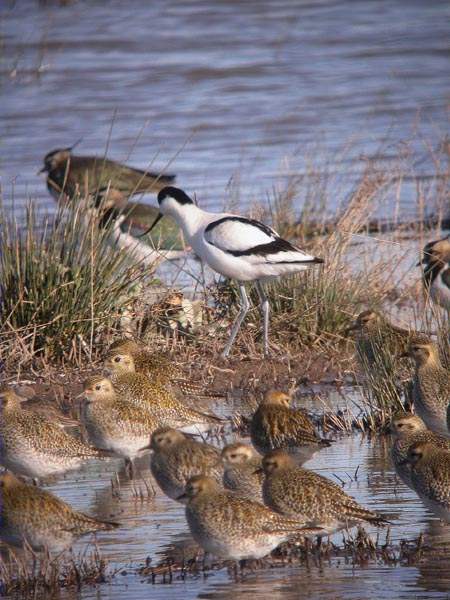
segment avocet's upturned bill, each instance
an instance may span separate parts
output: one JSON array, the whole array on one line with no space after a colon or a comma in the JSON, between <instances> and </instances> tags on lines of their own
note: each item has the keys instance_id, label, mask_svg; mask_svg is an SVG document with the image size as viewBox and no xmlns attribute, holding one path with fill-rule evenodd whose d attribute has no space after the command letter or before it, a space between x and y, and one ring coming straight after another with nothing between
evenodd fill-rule
<instances>
[{"instance_id":1,"label":"avocet's upturned bill","mask_svg":"<svg viewBox=\"0 0 450 600\"><path fill-rule=\"evenodd\" d=\"M261 282L265 280L303 270L314 264L324 263L322 259L309 255L282 238L272 229L264 224L252 219L227 213L211 213L200 209L184 191L178 188L169 186L162 189L158 195L160 213L150 229L154 227L162 216L170 215L181 227L188 243L199 257L214 270L222 275L238 282L241 298L240 311L233 325L230 338L222 354L225 358L229 354L232 344L250 307L245 288L244 283L254 281L259 295L264 324L264 352L268 352L269 303Z\"/></svg>"}]
</instances>

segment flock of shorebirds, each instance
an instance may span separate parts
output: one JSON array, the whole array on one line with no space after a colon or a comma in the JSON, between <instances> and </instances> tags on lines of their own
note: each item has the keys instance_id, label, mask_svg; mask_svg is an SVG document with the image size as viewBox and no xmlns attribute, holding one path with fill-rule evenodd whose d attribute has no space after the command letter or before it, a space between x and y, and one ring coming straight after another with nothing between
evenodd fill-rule
<instances>
[{"instance_id":1,"label":"flock of shorebirds","mask_svg":"<svg viewBox=\"0 0 450 600\"><path fill-rule=\"evenodd\" d=\"M291 396L276 390L267 392L250 421L251 446L238 442L219 448L203 441L201 434L217 427L225 428L228 421L197 408L194 399L221 396L188 379L169 357L153 352L133 340L118 340L108 349L105 364L107 375L94 376L85 381L80 415L82 438L69 435L54 418L22 408L22 400L10 386L1 392L2 417L0 421L0 462L7 470L0 474L0 539L8 545L57 552L71 545L75 538L87 533L119 527L119 523L98 520L75 510L39 485L41 480L78 469L88 461L122 457L133 477L133 459L150 452L150 470L157 484L170 499L184 504L187 523L192 535L205 552L226 559L240 560L264 557L284 541L328 535L366 523L384 527L388 520L360 505L337 484L302 466L315 453L333 442L321 437L305 411L291 407ZM450 373L441 363L437 347L428 337L396 327L375 311L363 311L352 326L359 352L369 363L376 360L381 345L392 345L395 356L402 350L415 361L412 412L399 412L392 417L392 462L400 478L418 494L425 504L443 520L450 523ZM262 223L236 215L205 213L180 188L158 187L159 215L169 215L177 222L195 253L215 271L239 283L242 305L223 354L227 356L249 307L244 282L255 281L261 301L265 352L269 351L269 306L262 282L268 278L295 272L322 261L301 251ZM433 300L449 309L450 241L445 239L426 245L423 257L424 282ZM56 173L72 186L71 165L81 162L85 170L94 166L65 150L50 152L45 159L49 187L61 195L64 185L51 183ZM129 174L130 168L119 165L122 173ZM135 179L126 185L138 187Z\"/></svg>"}]
</instances>

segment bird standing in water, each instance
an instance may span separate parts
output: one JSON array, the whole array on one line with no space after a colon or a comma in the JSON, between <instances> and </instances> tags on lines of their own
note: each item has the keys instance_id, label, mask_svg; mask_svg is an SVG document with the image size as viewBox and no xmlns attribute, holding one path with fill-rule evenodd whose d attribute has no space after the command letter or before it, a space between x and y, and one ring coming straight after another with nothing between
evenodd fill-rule
<instances>
[{"instance_id":1,"label":"bird standing in water","mask_svg":"<svg viewBox=\"0 0 450 600\"><path fill-rule=\"evenodd\" d=\"M211 213L200 209L184 191L178 188L169 186L162 189L158 195L158 200L160 213L150 229L154 227L162 216L170 215L182 229L186 240L200 259L221 275L237 281L241 298L240 310L232 328L229 340L222 353L222 357L227 357L250 306L245 287L245 282L255 282L260 301L263 320L264 353L267 354L269 349L268 333L269 325L269 302L262 282L284 275L301 271L314 264L321 264L323 260L307 254L279 236L273 229L258 221L248 218L227 213Z\"/></svg>"},{"instance_id":2,"label":"bird standing in water","mask_svg":"<svg viewBox=\"0 0 450 600\"><path fill-rule=\"evenodd\" d=\"M11 473L7 471L0 474L1 519L0 540L10 545L18 547L28 546L34 551L48 551L59 552L70 546L78 537L92 533L111 530L119 527L118 523L100 520L72 509L68 504L46 490L22 482Z\"/></svg>"}]
</instances>

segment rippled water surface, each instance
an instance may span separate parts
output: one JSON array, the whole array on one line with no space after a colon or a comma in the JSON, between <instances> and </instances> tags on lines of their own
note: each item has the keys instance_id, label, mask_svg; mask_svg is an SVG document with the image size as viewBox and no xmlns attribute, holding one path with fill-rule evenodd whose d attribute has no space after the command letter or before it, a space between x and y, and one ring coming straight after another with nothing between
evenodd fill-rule
<instances>
[{"instance_id":1,"label":"rippled water surface","mask_svg":"<svg viewBox=\"0 0 450 600\"><path fill-rule=\"evenodd\" d=\"M19 205L28 194L44 205L50 203L44 182L35 175L46 152L81 140L76 152L103 154L112 127L108 156L139 166L170 164L181 186L198 193L204 206L221 207L230 194L244 204L256 198L263 199L283 173L306 171L307 153L329 162L338 179L361 168L360 155L395 157L417 128L432 148L448 128L447 109L450 76L448 33L450 4L442 1L364 1L357 2L277 0L154 2L139 0L129 3L118 0L64 3L3 0L0 6L2 44L1 155L0 169L5 197L13 196ZM421 161L426 146L418 141L413 148L419 160L418 172L426 174L432 165ZM336 182L332 202L342 202L348 189Z\"/></svg>"}]
</instances>

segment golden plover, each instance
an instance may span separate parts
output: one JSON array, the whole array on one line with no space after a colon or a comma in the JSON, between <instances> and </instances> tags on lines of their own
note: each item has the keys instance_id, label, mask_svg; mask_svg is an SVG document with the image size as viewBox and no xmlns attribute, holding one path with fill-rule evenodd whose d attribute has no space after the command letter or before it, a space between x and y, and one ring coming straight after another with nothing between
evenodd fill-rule
<instances>
[{"instance_id":1,"label":"golden plover","mask_svg":"<svg viewBox=\"0 0 450 600\"><path fill-rule=\"evenodd\" d=\"M429 429L443 435L447 435L447 408L450 401L450 373L441 363L437 347L427 338L423 336L413 339L408 348L408 355L415 360L415 373L413 383L413 399L415 412L423 419Z\"/></svg>"},{"instance_id":2,"label":"golden plover","mask_svg":"<svg viewBox=\"0 0 450 600\"><path fill-rule=\"evenodd\" d=\"M110 356L105 366L111 371L111 380L117 394L138 407L144 407L161 419L163 425L176 428L181 428L196 433L223 424L223 420L214 415L202 412L186 405L178 400L166 386L156 383L151 383L147 376L141 373L136 373L133 357L128 353L121 352Z\"/></svg>"},{"instance_id":3,"label":"golden plover","mask_svg":"<svg viewBox=\"0 0 450 600\"><path fill-rule=\"evenodd\" d=\"M5 389L0 394L0 403L2 410L0 422L0 463L5 467L18 474L34 478L41 478L62 473L81 467L87 460L101 458L106 455L104 451L88 446L66 432L58 425L43 415L35 412L22 409L20 405L20 400L13 391Z\"/></svg>"},{"instance_id":4,"label":"golden plover","mask_svg":"<svg viewBox=\"0 0 450 600\"><path fill-rule=\"evenodd\" d=\"M152 474L162 491L170 498L177 500L183 495L187 482L192 476L200 474L212 476L221 483L223 475L223 468L220 451L212 445L197 441L179 431L167 427L159 429L153 433L150 446L153 451L150 464Z\"/></svg>"},{"instance_id":5,"label":"golden plover","mask_svg":"<svg viewBox=\"0 0 450 600\"><path fill-rule=\"evenodd\" d=\"M7 544L18 547L29 546L35 551L47 550L58 552L70 546L77 537L98 531L114 529L119 524L100 520L74 510L67 504L52 494L35 486L26 484L18 479L11 473L6 471L0 474L0 517L1 521L0 534L0 539Z\"/></svg>"},{"instance_id":6,"label":"golden plover","mask_svg":"<svg viewBox=\"0 0 450 600\"><path fill-rule=\"evenodd\" d=\"M111 450L115 454L129 460L135 458L144 447L148 448L152 433L162 424L157 418L149 412L118 398L110 380L102 376L96 376L85 381L84 392L86 399L82 412L82 420L90 440L96 447Z\"/></svg>"},{"instance_id":7,"label":"golden plover","mask_svg":"<svg viewBox=\"0 0 450 600\"><path fill-rule=\"evenodd\" d=\"M263 558L280 544L294 537L319 534L322 530L312 527L306 527L302 520L287 518L272 511L260 503L234 495L232 492L224 490L214 479L203 476L195 476L187 482L185 496L188 501L186 507L186 517L191 533L195 540L205 551L222 558L236 560Z\"/></svg>"},{"instance_id":8,"label":"golden plover","mask_svg":"<svg viewBox=\"0 0 450 600\"><path fill-rule=\"evenodd\" d=\"M448 311L450 311L450 237L449 236L439 240L430 242L424 247L422 260L418 263L423 266L423 275L422 279L425 292L430 295L431 299L436 303Z\"/></svg>"},{"instance_id":9,"label":"golden plover","mask_svg":"<svg viewBox=\"0 0 450 600\"><path fill-rule=\"evenodd\" d=\"M290 408L291 398L288 394L274 390L269 390L252 417L250 429L251 439L253 445L259 453L264 454L275 449L283 449L290 453L295 454L299 462L305 462L318 450L330 446L331 442L318 436L310 419L303 411Z\"/></svg>"},{"instance_id":10,"label":"golden plover","mask_svg":"<svg viewBox=\"0 0 450 600\"><path fill-rule=\"evenodd\" d=\"M428 442L416 442L409 450L407 459L411 466L411 479L413 488L427 507L443 521L450 523L450 451L437 447L433 444Z\"/></svg>"},{"instance_id":11,"label":"golden plover","mask_svg":"<svg viewBox=\"0 0 450 600\"><path fill-rule=\"evenodd\" d=\"M355 332L356 346L359 359L364 366L372 367L377 361L377 357L384 352L387 351L391 356L396 357L402 354L406 351L410 338L414 333L393 324L384 316L373 310L365 310L359 314L355 321L347 330L347 332Z\"/></svg>"},{"instance_id":12,"label":"golden plover","mask_svg":"<svg viewBox=\"0 0 450 600\"><path fill-rule=\"evenodd\" d=\"M123 352L129 354L133 357L136 372L145 374L149 378L152 383L156 383L165 386L170 386L171 391L176 392L180 392L183 396L200 399L205 398L223 398L226 394L222 393L210 392L202 385L192 381L186 377L181 368L171 359L170 355L159 352L153 352L141 344L129 339L122 339L112 343L107 354L111 360L115 354Z\"/></svg>"},{"instance_id":13,"label":"golden plover","mask_svg":"<svg viewBox=\"0 0 450 600\"><path fill-rule=\"evenodd\" d=\"M263 503L262 492L263 473L257 472L261 467L261 457L257 455L251 447L237 441L224 447L221 454L224 465L223 486L238 495Z\"/></svg>"},{"instance_id":14,"label":"golden plover","mask_svg":"<svg viewBox=\"0 0 450 600\"><path fill-rule=\"evenodd\" d=\"M391 429L393 436L393 443L391 449L391 459L398 475L407 486L412 487L410 465L406 461L410 447L418 442L429 442L440 448L450 450L450 439L435 433L428 429L422 419L417 415L411 413L399 412L394 415L391 420Z\"/></svg>"},{"instance_id":15,"label":"golden plover","mask_svg":"<svg viewBox=\"0 0 450 600\"><path fill-rule=\"evenodd\" d=\"M368 523L378 526L383 526L387 522L379 515L361 506L338 485L318 474L297 466L291 457L285 451L277 450L267 454L263 459L263 468L265 475L265 479L263 483L263 497L266 505L283 515L303 520L326 531L327 535L343 529L347 529L362 523Z\"/></svg>"}]
</instances>

